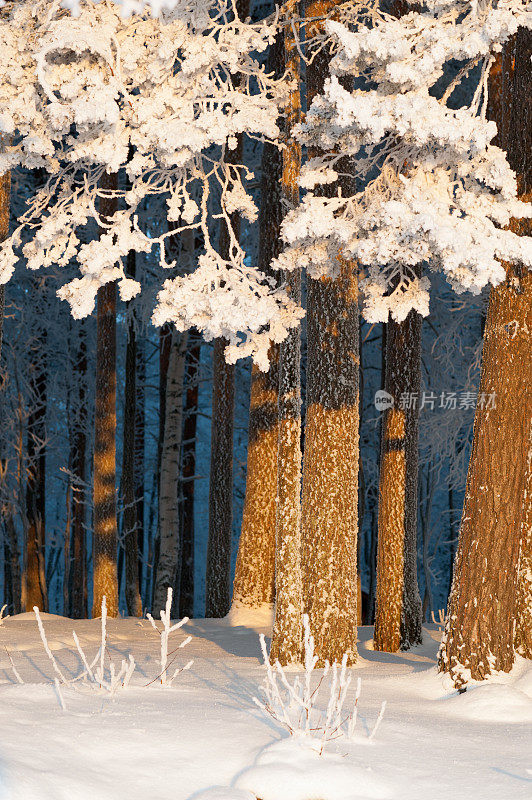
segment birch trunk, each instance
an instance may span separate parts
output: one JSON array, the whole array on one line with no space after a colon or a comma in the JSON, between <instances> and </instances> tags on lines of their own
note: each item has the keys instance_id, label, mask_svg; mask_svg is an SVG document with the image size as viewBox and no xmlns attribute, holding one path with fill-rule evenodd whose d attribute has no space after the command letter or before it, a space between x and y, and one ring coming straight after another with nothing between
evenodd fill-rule
<instances>
[{"instance_id":1,"label":"birch trunk","mask_svg":"<svg viewBox=\"0 0 532 800\"><path fill-rule=\"evenodd\" d=\"M280 346L278 416L278 468L275 568L275 618L270 657L284 665L302 661L302 589L301 566L301 404L300 361L300 326L291 330L287 338ZM299 11L297 2L291 2L285 11L293 17L292 25L284 27L284 49L285 69L293 84L285 111L285 147L283 151L282 192L287 209L295 207L299 201L299 177L301 165L301 147L292 137L292 129L301 120L300 73L300 60L295 38L299 33L297 21ZM301 271L297 270L284 275L289 292L295 302L301 303Z\"/></svg>"},{"instance_id":2,"label":"birch trunk","mask_svg":"<svg viewBox=\"0 0 532 800\"><path fill-rule=\"evenodd\" d=\"M153 608L156 613L165 607L168 587L174 588L177 599L180 592L176 586L180 561L179 498L179 480L182 434L184 371L188 336L172 329L165 395L165 419L161 458L159 501L159 552L153 604Z\"/></svg>"},{"instance_id":3,"label":"birch trunk","mask_svg":"<svg viewBox=\"0 0 532 800\"><path fill-rule=\"evenodd\" d=\"M376 650L394 652L422 643L422 610L417 581L417 532L418 422L418 401L421 378L421 316L413 311L399 324L392 319L387 323L384 389L394 398L394 406L384 411L382 420L378 523L377 582L374 646ZM406 402L401 408L400 399L405 395L415 398L413 403Z\"/></svg>"},{"instance_id":4,"label":"birch trunk","mask_svg":"<svg viewBox=\"0 0 532 800\"><path fill-rule=\"evenodd\" d=\"M117 296L116 283L112 282L100 288L97 297L97 335L94 462L93 477L94 508L93 525L93 602L92 617L100 616L103 596L106 595L107 611L110 617L118 617L117 540L116 496L116 306ZM102 187L108 194L100 199L100 214L105 218L111 218L117 210L117 199L111 194L117 185L117 175L105 175L102 179Z\"/></svg>"},{"instance_id":5,"label":"birch trunk","mask_svg":"<svg viewBox=\"0 0 532 800\"><path fill-rule=\"evenodd\" d=\"M303 592L305 610L308 614L319 662L341 660L345 653L352 664L357 657L357 560L356 556L359 443L359 358L358 289L356 273L352 265L344 261L338 253L339 276L335 279L308 280L307 297L307 404L304 459L303 463L302 534ZM307 89L308 103L322 90L328 67L326 56L322 51L307 68ZM332 0L318 0L306 4L306 16L320 20L337 4ZM322 32L323 21L309 23L309 36Z\"/></svg>"},{"instance_id":6,"label":"birch trunk","mask_svg":"<svg viewBox=\"0 0 532 800\"><path fill-rule=\"evenodd\" d=\"M451 673L456 686L462 687L469 678L484 680L493 670L510 671L514 662L514 641L518 611L517 591L520 559L529 558L523 538L530 513L530 497L527 492L532 412L532 349L529 342L532 325L532 271L506 264L507 280L491 291L485 330L480 388L474 426L473 443L446 627L439 656L439 669ZM501 88L500 104L490 107L491 117L506 117L511 113L511 125L499 124L499 143L507 149L509 162L518 174L518 187L521 198L530 200L532 188L532 102L530 60L532 53L532 32L520 29L516 38L507 44L502 59L503 72L513 69L513 76L506 73L496 89ZM518 232L529 232L529 223L514 220L511 227ZM527 596L531 588L520 584L521 597ZM493 73L500 72L500 61Z\"/></svg>"},{"instance_id":7,"label":"birch trunk","mask_svg":"<svg viewBox=\"0 0 532 800\"><path fill-rule=\"evenodd\" d=\"M266 374L254 364L252 368L247 459L246 488L241 533L233 589L233 600L252 607L273 602L275 594L275 538L278 470L278 439L279 345L272 344L269 351L270 369ZM262 159L261 201L259 215L259 243L258 264L262 272L269 274L271 261L280 251L280 227L282 219L281 196L282 159L278 146L265 143ZM282 73L282 36L270 48L267 68L268 72Z\"/></svg>"}]
</instances>

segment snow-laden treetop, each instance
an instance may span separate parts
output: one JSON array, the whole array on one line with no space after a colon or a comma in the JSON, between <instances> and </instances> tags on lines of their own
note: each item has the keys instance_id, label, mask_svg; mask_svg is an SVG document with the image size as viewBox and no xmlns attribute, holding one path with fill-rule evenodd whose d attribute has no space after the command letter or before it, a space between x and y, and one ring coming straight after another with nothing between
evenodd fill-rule
<instances>
[{"instance_id":1,"label":"snow-laden treetop","mask_svg":"<svg viewBox=\"0 0 532 800\"><path fill-rule=\"evenodd\" d=\"M427 315L429 279L421 276L421 265L443 270L456 291L470 290L477 293L488 283L497 284L506 276L501 260L518 261L532 267L532 240L503 229L513 217L532 217L532 205L518 201L516 179L503 151L491 143L497 132L496 123L486 120L488 76L495 55L520 26L532 27L532 9L521 0L462 2L431 0L420 10L413 10L400 18L381 12L373 15L371 24L354 16L350 24L329 20L325 26L337 45L323 93L315 98L296 135L314 153L303 171L301 185L309 190L299 208L287 215L282 232L289 246L277 263L287 270L304 265L313 277L335 273L338 250L364 265L365 318L371 321L387 321L390 312L400 322L412 308ZM479 78L469 106L456 110L447 105L455 89L475 68ZM342 190L332 197L324 197L323 186L337 181L342 170L346 171L345 156L349 156L348 170L358 181L341 181ZM453 80L446 78L450 62L462 62Z\"/></svg>"},{"instance_id":2,"label":"snow-laden treetop","mask_svg":"<svg viewBox=\"0 0 532 800\"><path fill-rule=\"evenodd\" d=\"M284 83L269 76L256 58L275 39L274 24L242 22L224 0L177 0L157 18L145 10L125 17L116 3L81 0L74 17L55 1L8 3L0 15L0 132L7 143L0 155L1 173L18 165L46 170L47 184L33 196L13 235L0 247L0 282L9 280L21 249L30 269L77 260L82 275L61 288L60 296L68 300L77 318L92 312L98 287L117 279L122 299L129 299L141 290L140 284L124 276L122 260L129 250L149 252L157 244L165 267L167 238L187 229L196 229L204 246L195 272L165 281L153 317L157 324L172 320L182 330L195 325L208 338L223 336L244 355L250 354L265 367L270 338L280 341L303 314L281 289L274 289L257 269L245 264L244 253L232 229L230 217L235 211L251 222L258 213L245 183L253 175L232 156L241 133L277 141L279 105L283 102ZM165 197L172 230L156 228L139 209L157 195ZM229 252L219 254L218 241L211 242L212 214L226 221L230 232ZM116 196L119 210L111 218L100 218L98 198ZM82 230L94 219L104 231L100 238L82 244ZM127 176L116 190L102 189L102 176L120 171ZM30 240L23 244L24 229L31 232Z\"/></svg>"}]
</instances>

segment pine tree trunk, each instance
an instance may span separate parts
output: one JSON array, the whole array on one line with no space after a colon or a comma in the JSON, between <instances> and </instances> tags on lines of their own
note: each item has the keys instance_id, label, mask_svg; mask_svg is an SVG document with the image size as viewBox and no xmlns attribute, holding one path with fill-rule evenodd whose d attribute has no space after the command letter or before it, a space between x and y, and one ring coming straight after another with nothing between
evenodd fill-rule
<instances>
[{"instance_id":1,"label":"pine tree trunk","mask_svg":"<svg viewBox=\"0 0 532 800\"><path fill-rule=\"evenodd\" d=\"M189 331L189 338L190 346L187 353L186 376L185 414L183 429L182 467L183 497L182 530L183 547L181 573L181 583L179 603L179 617L192 617L194 612L194 548L195 544L194 525L194 508L196 457L196 437L199 391L199 368L201 353L201 340L197 331Z\"/></svg>"},{"instance_id":2,"label":"pine tree trunk","mask_svg":"<svg viewBox=\"0 0 532 800\"><path fill-rule=\"evenodd\" d=\"M339 253L339 278L308 279L307 298L307 403L304 458L303 463L302 548L304 609L308 613L319 663L340 661L345 653L349 663L355 662L357 654L357 570L356 557L359 442L358 435L359 413L359 342L357 277L353 265L344 261ZM321 91L328 72L326 56L322 51L307 68L307 89L308 103ZM323 18L336 4L330 0L307 3L306 15L311 18ZM309 24L309 36L321 32L323 23L319 21Z\"/></svg>"},{"instance_id":3,"label":"pine tree trunk","mask_svg":"<svg viewBox=\"0 0 532 800\"><path fill-rule=\"evenodd\" d=\"M252 366L247 459L246 488L241 533L233 589L233 600L252 607L273 602L275 591L275 538L278 467L278 409L279 345L272 344L269 351L270 369L265 374L256 365ZM258 225L259 235L258 267L264 273L269 275L271 262L280 252L280 227L282 219L281 196L282 156L277 146L266 143L263 150L262 162L261 199ZM282 63L282 36L270 48L267 70L279 74Z\"/></svg>"},{"instance_id":4,"label":"pine tree trunk","mask_svg":"<svg viewBox=\"0 0 532 800\"><path fill-rule=\"evenodd\" d=\"M72 455L71 461L73 472L80 484L74 484L72 494L72 535L70 552L69 607L70 615L76 619L86 618L88 613L87 604L87 584L85 522L86 494L85 490L86 470L86 459L87 391L87 364L86 331L83 321L80 325L79 341L75 369L78 396L74 425Z\"/></svg>"},{"instance_id":5,"label":"pine tree trunk","mask_svg":"<svg viewBox=\"0 0 532 800\"><path fill-rule=\"evenodd\" d=\"M106 596L107 612L110 617L117 617L119 612L118 601L117 556L116 479L116 311L117 293L116 282L111 282L98 289L97 302L97 342L96 365L95 428L93 487L94 500L93 533L93 600L92 617L100 616L103 596ZM117 199L111 195L100 199L100 214L106 218L112 217L117 209ZM102 189L108 191L116 190L117 178L115 174L102 177Z\"/></svg>"},{"instance_id":6,"label":"pine tree trunk","mask_svg":"<svg viewBox=\"0 0 532 800\"><path fill-rule=\"evenodd\" d=\"M275 618L270 657L284 665L302 661L302 589L301 566L301 409L300 326L290 330L288 338L281 343L279 361L277 504L275 566ZM281 185L285 202L288 208L294 208L299 202L299 177L301 165L301 147L292 137L292 130L301 119L300 74L300 60L295 38L298 34L297 19L299 10L297 1L286 8L287 15L293 15L293 24L284 28L284 54L285 68L293 83L285 112L285 144ZM297 270L284 275L289 293L296 303L301 303L301 271Z\"/></svg>"},{"instance_id":7,"label":"pine tree trunk","mask_svg":"<svg viewBox=\"0 0 532 800\"><path fill-rule=\"evenodd\" d=\"M136 368L137 364L136 343L136 334L134 321L130 320L128 327L128 338L126 348L124 399L123 460L121 481L123 513L123 534L125 545L125 591L127 611L130 616L142 617L142 605L139 589L138 551L137 528L137 508L135 492L135 435L136 413ZM127 277L135 278L135 252L131 251L127 258Z\"/></svg>"},{"instance_id":8,"label":"pine tree trunk","mask_svg":"<svg viewBox=\"0 0 532 800\"><path fill-rule=\"evenodd\" d=\"M179 598L180 541L179 518L179 481L181 454L183 407L183 391L185 364L188 336L172 329L165 397L165 419L161 458L159 502L159 551L153 605L155 613L165 608L168 586L175 590L175 597Z\"/></svg>"},{"instance_id":9,"label":"pine tree trunk","mask_svg":"<svg viewBox=\"0 0 532 800\"><path fill-rule=\"evenodd\" d=\"M532 421L531 419L528 447L528 454L523 501L521 536L521 552L519 564L516 611L515 650L525 658L532 659Z\"/></svg>"},{"instance_id":10,"label":"pine tree trunk","mask_svg":"<svg viewBox=\"0 0 532 800\"><path fill-rule=\"evenodd\" d=\"M395 400L394 406L384 411L381 430L381 450L379 496L376 613L374 644L376 650L392 652L422 643L422 611L417 580L417 531L418 417L418 403L421 375L421 316L413 310L403 322L397 323L392 319L387 323L386 346L385 389ZM406 397L413 398L412 404Z\"/></svg>"},{"instance_id":11,"label":"pine tree trunk","mask_svg":"<svg viewBox=\"0 0 532 800\"><path fill-rule=\"evenodd\" d=\"M230 607L230 569L232 518L233 458L234 400L234 366L225 361L224 350L228 343L223 339L217 339L214 344L213 361L213 390L211 436L211 453L209 499L209 533L207 553L206 586L206 617L220 618L226 616Z\"/></svg>"},{"instance_id":12,"label":"pine tree trunk","mask_svg":"<svg viewBox=\"0 0 532 800\"><path fill-rule=\"evenodd\" d=\"M464 506L446 626L439 657L439 670L449 672L459 688L468 680L468 671L473 679L484 679L494 670L509 671L514 663L514 640L518 610L517 589L520 559L527 558L525 532L530 513L530 498L528 494L532 411L532 349L529 342L532 325L532 271L506 263L507 280L491 291L485 329L481 377ZM520 29L516 38L507 44L502 59L503 73L513 66L513 78L504 73L499 83L501 62L495 66L492 87L501 94L499 104L491 103L490 113L499 123L499 143L507 150L509 163L517 173L519 193L522 199L532 200L532 75L530 69L532 50L532 32ZM515 232L530 233L529 223L513 220L511 227ZM524 598L531 589L521 583L519 595ZM510 114L511 124L503 124Z\"/></svg>"}]
</instances>

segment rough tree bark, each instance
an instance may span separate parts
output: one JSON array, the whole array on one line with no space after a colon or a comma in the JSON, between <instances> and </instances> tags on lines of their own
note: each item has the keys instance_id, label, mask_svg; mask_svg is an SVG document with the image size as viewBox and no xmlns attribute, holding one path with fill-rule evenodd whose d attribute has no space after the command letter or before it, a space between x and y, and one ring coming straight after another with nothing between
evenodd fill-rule
<instances>
[{"instance_id":1,"label":"rough tree bark","mask_svg":"<svg viewBox=\"0 0 532 800\"><path fill-rule=\"evenodd\" d=\"M117 293L116 282L111 282L100 288L97 295L97 340L96 363L95 427L93 482L94 507L93 524L93 600L92 617L100 616L102 599L105 594L108 616L118 617L117 535L116 500L116 309ZM117 187L117 176L105 174L102 179L101 188L105 193L100 200L100 214L104 219L112 217L117 209L117 199L112 193Z\"/></svg>"},{"instance_id":2,"label":"rough tree bark","mask_svg":"<svg viewBox=\"0 0 532 800\"><path fill-rule=\"evenodd\" d=\"M234 399L234 379L235 367L225 361L224 350L228 343L223 339L216 339L213 351L213 389L211 435L211 452L209 498L209 530L207 554L206 585L206 617L222 618L230 611L230 568L232 517L233 459Z\"/></svg>"},{"instance_id":3,"label":"rough tree bark","mask_svg":"<svg viewBox=\"0 0 532 800\"><path fill-rule=\"evenodd\" d=\"M304 459L303 463L302 548L304 609L308 614L319 661L340 661L345 653L350 664L357 659L357 582L356 543L357 529L359 384L358 299L357 276L352 264L345 262L338 253L338 278L308 279L307 300L307 404ZM322 88L327 72L327 56L321 52L307 68L307 88L308 104ZM334 0L318 0L306 4L306 16L320 20L335 6ZM309 36L321 31L323 22L317 21L309 24Z\"/></svg>"},{"instance_id":4,"label":"rough tree bark","mask_svg":"<svg viewBox=\"0 0 532 800\"><path fill-rule=\"evenodd\" d=\"M467 682L469 673L473 679L485 679L493 670L510 671L514 661L514 637L516 628L518 575L525 525L530 511L526 485L530 453L530 428L532 417L532 349L529 342L532 325L532 271L506 263L507 281L491 290L485 329L481 377L462 520L446 626L439 655L439 669L450 673L459 689ZM495 65L491 86L495 93L501 88L500 103L491 101L490 115L499 121L499 143L508 151L508 160L518 175L518 187L521 198L532 200L532 75L530 68L532 32L520 29L516 38L507 44L501 61ZM511 227L518 232L529 230L529 224L514 220ZM505 75L500 81L500 68L511 70L513 61L515 75ZM510 113L511 125L503 120Z\"/></svg>"},{"instance_id":5,"label":"rough tree bark","mask_svg":"<svg viewBox=\"0 0 532 800\"><path fill-rule=\"evenodd\" d=\"M137 533L139 588L145 607L147 605L146 586L144 566L144 555L145 533L144 528L145 458L145 394L146 371L144 342L141 337L137 342L137 367L136 396L135 445L135 494L137 513Z\"/></svg>"},{"instance_id":6,"label":"rough tree bark","mask_svg":"<svg viewBox=\"0 0 532 800\"><path fill-rule=\"evenodd\" d=\"M128 327L128 337L126 347L124 398L123 453L121 487L123 515L122 522L125 551L125 588L126 604L129 616L142 617L142 604L139 588L137 523L137 506L135 492L135 437L136 415L136 368L137 364L136 343L136 334L134 321L130 320ZM136 254L131 250L127 257L127 276L135 279L136 265Z\"/></svg>"},{"instance_id":7,"label":"rough tree bark","mask_svg":"<svg viewBox=\"0 0 532 800\"><path fill-rule=\"evenodd\" d=\"M275 618L270 657L284 665L301 661L302 649L301 512L301 423L300 326L291 330L286 340L280 346L279 363L277 504L275 565ZM292 82L292 86L285 111L285 147L283 151L282 190L287 209L295 207L299 201L299 177L301 165L301 147L291 136L293 128L301 119L300 72L299 52L296 46L298 3L293 1L286 9L287 15L293 16L293 25L285 25L283 39L285 68ZM295 302L301 303L301 270L295 270L284 275L289 293Z\"/></svg>"},{"instance_id":8,"label":"rough tree bark","mask_svg":"<svg viewBox=\"0 0 532 800\"><path fill-rule=\"evenodd\" d=\"M165 418L161 457L159 501L159 553L154 593L153 606L156 613L165 607L168 587L176 588L175 596L180 597L177 585L180 556L179 496L178 488L179 480L182 433L183 405L183 388L185 363L188 335L180 333L172 328L165 396Z\"/></svg>"},{"instance_id":9,"label":"rough tree bark","mask_svg":"<svg viewBox=\"0 0 532 800\"><path fill-rule=\"evenodd\" d=\"M270 367L268 372L262 372L256 365L252 366L247 459L246 488L242 524L233 589L233 600L252 607L273 602L275 594L275 540L278 463L278 407L279 345L272 344L269 351ZM258 266L267 275L272 260L280 252L280 227L282 219L281 194L282 156L277 146L266 143L263 150L262 163L261 198L258 227L259 231ZM267 68L269 72L278 71L282 60L282 41L280 36L270 49Z\"/></svg>"},{"instance_id":10,"label":"rough tree bark","mask_svg":"<svg viewBox=\"0 0 532 800\"><path fill-rule=\"evenodd\" d=\"M394 405L383 412L381 431L381 450L379 493L376 610L374 645L376 650L392 652L422 643L422 609L417 580L417 547L418 405L421 377L421 316L413 310L403 322L397 323L391 318L387 324L384 389L394 398ZM413 403L399 403L405 395L413 399Z\"/></svg>"}]
</instances>

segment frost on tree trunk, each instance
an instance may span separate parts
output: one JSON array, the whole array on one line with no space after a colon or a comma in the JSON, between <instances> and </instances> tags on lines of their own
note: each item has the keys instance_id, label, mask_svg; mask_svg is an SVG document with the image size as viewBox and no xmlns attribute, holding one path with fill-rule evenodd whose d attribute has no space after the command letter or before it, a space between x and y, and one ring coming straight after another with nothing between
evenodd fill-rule
<instances>
[{"instance_id":1,"label":"frost on tree trunk","mask_svg":"<svg viewBox=\"0 0 532 800\"><path fill-rule=\"evenodd\" d=\"M116 302L117 294L116 283L112 282L100 287L97 296L97 328L95 426L93 489L94 496L93 567L93 618L100 615L103 595L106 596L108 615L113 617L118 615L116 488ZM100 213L105 219L113 216L117 209L117 201L111 194L100 199ZM109 192L116 188L118 178L114 175L103 175L101 186L102 190Z\"/></svg>"},{"instance_id":2,"label":"frost on tree trunk","mask_svg":"<svg viewBox=\"0 0 532 800\"><path fill-rule=\"evenodd\" d=\"M405 320L399 323L390 318L386 331L386 348L384 389L394 398L394 405L384 411L381 428L381 445L378 522L376 613L374 643L376 650L392 652L422 643L422 610L417 581L417 504L418 446L418 400L420 388L421 348L421 316L412 310Z\"/></svg>"},{"instance_id":3,"label":"frost on tree trunk","mask_svg":"<svg viewBox=\"0 0 532 800\"><path fill-rule=\"evenodd\" d=\"M234 398L234 365L226 363L224 351L228 343L225 339L217 339L214 344L213 361L213 388L211 438L211 452L209 498L209 529L206 574L206 617L220 618L226 616L230 607L230 567L232 520L233 456Z\"/></svg>"},{"instance_id":4,"label":"frost on tree trunk","mask_svg":"<svg viewBox=\"0 0 532 800\"><path fill-rule=\"evenodd\" d=\"M275 568L275 618L270 657L284 665L301 661L302 641L301 520L301 399L300 370L300 326L290 330L288 337L281 343L279 365L278 426L278 471ZM283 152L282 187L284 200L288 209L295 207L299 201L299 177L301 165L301 147L291 136L291 130L301 119L300 76L300 61L295 39L298 34L295 20L298 15L298 4L293 2L287 6L287 13L294 16L293 24L284 28L284 50L285 68L292 81L292 89L289 95L285 116L285 132L286 146ZM295 270L284 275L288 291L295 302L301 303L301 270Z\"/></svg>"},{"instance_id":5,"label":"frost on tree trunk","mask_svg":"<svg viewBox=\"0 0 532 800\"><path fill-rule=\"evenodd\" d=\"M320 663L342 659L345 652L350 664L357 659L357 505L359 449L359 340L357 276L352 264L346 262L338 253L338 278L307 279L307 399L302 502L302 552L304 609L308 615ZM322 51L307 68L307 106L322 88L327 74L327 57ZM335 2L307 2L305 16L320 20L334 7ZM309 23L309 36L320 34L323 22Z\"/></svg>"},{"instance_id":6,"label":"frost on tree trunk","mask_svg":"<svg viewBox=\"0 0 532 800\"><path fill-rule=\"evenodd\" d=\"M184 375L188 335L172 329L165 395L165 417L163 441L161 455L159 503L159 554L153 605L153 609L157 612L165 607L168 587L177 588L174 595L179 599L179 591L176 585L180 560L179 497L179 481L182 432Z\"/></svg>"},{"instance_id":7,"label":"frost on tree trunk","mask_svg":"<svg viewBox=\"0 0 532 800\"><path fill-rule=\"evenodd\" d=\"M137 531L137 508L135 492L135 438L136 416L136 369L137 365L136 342L136 334L134 320L129 320L127 332L124 395L123 448L123 458L121 482L123 515L122 521L125 552L125 591L127 611L130 616L142 617L142 605L139 588L138 548ZM136 269L136 254L131 250L127 257L127 275L134 280Z\"/></svg>"},{"instance_id":8,"label":"frost on tree trunk","mask_svg":"<svg viewBox=\"0 0 532 800\"><path fill-rule=\"evenodd\" d=\"M491 291L485 329L481 378L463 512L446 627L439 656L439 667L452 675L457 686L464 685L470 672L472 679L483 679L494 670L509 671L513 665L517 607L517 585L525 526L530 518L530 497L526 490L529 484L530 430L532 415L532 349L530 345L532 325L532 271L506 264L507 280ZM532 33L520 28L516 38L507 45L502 59L503 71L502 80L492 88L501 88L500 104L491 104L491 116L497 120L511 113L510 124L499 123L500 144L507 150L509 163L517 173L520 198L531 199L532 179L532 150L531 77ZM511 229L525 233L529 224L514 220ZM514 75L508 75L505 65L513 66ZM521 584L522 597L531 591ZM494 74L500 73L500 62Z\"/></svg>"},{"instance_id":9,"label":"frost on tree trunk","mask_svg":"<svg viewBox=\"0 0 532 800\"><path fill-rule=\"evenodd\" d=\"M254 364L252 368L248 436L246 488L241 532L233 588L233 601L252 606L273 602L275 591L275 537L277 490L279 345L272 344L269 351L270 369L266 374ZM259 236L258 266L264 273L268 273L272 259L280 253L280 227L282 219L281 190L282 156L277 146L266 143L263 150L262 163L261 198L258 224ZM270 49L267 71L280 73L282 42L280 36Z\"/></svg>"}]
</instances>

